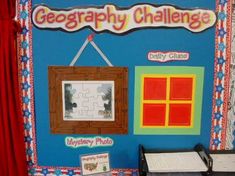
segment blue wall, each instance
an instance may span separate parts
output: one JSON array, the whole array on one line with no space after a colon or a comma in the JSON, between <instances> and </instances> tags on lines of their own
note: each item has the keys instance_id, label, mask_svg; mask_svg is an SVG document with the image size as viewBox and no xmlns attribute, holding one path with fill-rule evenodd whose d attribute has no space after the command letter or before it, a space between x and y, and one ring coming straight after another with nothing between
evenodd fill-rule
<instances>
[{"instance_id":1,"label":"blue wall","mask_svg":"<svg viewBox=\"0 0 235 176\"><path fill-rule=\"evenodd\" d=\"M81 135L54 135L50 133L48 94L48 76L47 67L51 65L64 65L68 66L87 37L92 31L88 29L73 33L68 33L59 31L41 30L33 27L33 53L35 100L36 126L37 152L39 165L54 166L79 166L79 156L82 154L93 153L106 151L110 152L111 160L111 167L116 168L137 168L138 156L138 145L143 143L146 147L173 148L192 148L196 143L201 143L208 147L210 138L213 84L214 48L215 29L211 28L201 33L193 33L184 29L148 29L140 30L121 36L105 33L95 35L94 41L102 50L115 66L127 66L129 70L129 88L128 93L129 105L128 120L129 124L128 131L128 135L103 135L114 139L114 145L111 147L104 147L92 149L88 148L82 148L74 149L66 147L64 142L65 136L81 137ZM196 135L133 135L134 111L134 66L149 66L201 66L205 67L205 77L203 97L201 135ZM78 1L74 0L34 0L32 5L41 4L45 4L50 7L55 8L66 8L78 6L97 5L103 5L109 3L122 7L129 7L136 3L169 4L175 5L184 8L199 8L215 10L215 0L169 0L147 1L127 1L103 0L101 4L99 1L83 0ZM151 62L147 60L147 53L152 50L169 51L183 51L191 53L189 61L179 61L164 63ZM89 44L75 65L81 66L107 66L101 58L91 45ZM83 135L83 137L91 137L94 135Z\"/></svg>"}]
</instances>

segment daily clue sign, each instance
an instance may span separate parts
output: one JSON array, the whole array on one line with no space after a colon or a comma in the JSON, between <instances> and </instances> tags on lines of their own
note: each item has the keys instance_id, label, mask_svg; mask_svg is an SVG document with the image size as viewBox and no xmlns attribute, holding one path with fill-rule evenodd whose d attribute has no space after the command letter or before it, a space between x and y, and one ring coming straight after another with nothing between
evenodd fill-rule
<instances>
[{"instance_id":1,"label":"daily clue sign","mask_svg":"<svg viewBox=\"0 0 235 176\"><path fill-rule=\"evenodd\" d=\"M216 15L214 11L203 9L180 9L170 5L164 5L158 6L150 4L137 4L129 8L120 8L113 5L109 4L101 7L78 7L70 9L55 9L48 7L44 5L39 5L34 8L32 14L32 19L33 23L37 28L46 29L60 29L65 31L72 32L78 31L84 28L88 27L92 29L97 32L109 31L113 33L120 34L132 31L136 29L145 28L149 28L166 27L173 28L180 27L185 28L193 32L200 32L206 29L211 27L215 24L216 20Z\"/></svg>"}]
</instances>

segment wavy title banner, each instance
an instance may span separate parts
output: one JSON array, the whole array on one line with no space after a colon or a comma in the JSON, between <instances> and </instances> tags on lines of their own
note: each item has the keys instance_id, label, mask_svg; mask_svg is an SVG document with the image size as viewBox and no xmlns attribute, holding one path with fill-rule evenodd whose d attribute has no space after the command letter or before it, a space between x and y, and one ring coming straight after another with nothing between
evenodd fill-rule
<instances>
[{"instance_id":1,"label":"wavy title banner","mask_svg":"<svg viewBox=\"0 0 235 176\"><path fill-rule=\"evenodd\" d=\"M211 27L215 24L216 20L216 13L210 10L200 9L180 9L173 6L167 5L157 6L149 4L138 4L128 8L119 8L113 5L106 5L102 7L80 7L69 9L53 9L43 5L39 5L34 8L32 14L32 20L34 25L39 28L46 29L61 29L69 32L73 32L78 31L84 28L88 27L92 29L97 32L109 31L110 32L120 34L132 31L133 30L143 28L153 28L164 27L173 28L180 27L185 28L193 32L200 32L206 29Z\"/></svg>"}]
</instances>

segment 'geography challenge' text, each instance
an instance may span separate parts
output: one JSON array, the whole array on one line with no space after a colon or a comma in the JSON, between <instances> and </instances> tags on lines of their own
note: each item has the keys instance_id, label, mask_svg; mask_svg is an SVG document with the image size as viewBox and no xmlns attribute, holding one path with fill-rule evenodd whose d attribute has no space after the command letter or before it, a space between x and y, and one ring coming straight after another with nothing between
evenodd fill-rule
<instances>
[{"instance_id":1,"label":"'geography challenge' text","mask_svg":"<svg viewBox=\"0 0 235 176\"><path fill-rule=\"evenodd\" d=\"M103 7L92 7L67 9L52 9L43 5L36 6L33 10L32 17L33 22L35 26L39 28L60 29L71 32L77 31L87 27L93 28L92 29L97 32L108 31L119 34L124 33L130 31L134 29L142 28L171 27L182 27L187 29L193 32L200 32L214 25L216 21L216 16L214 12L210 10L198 9L188 10L190 9L177 9L176 7L167 5L157 6L152 5L148 4L137 4L128 9L126 8L118 8L113 5L106 5Z\"/></svg>"}]
</instances>

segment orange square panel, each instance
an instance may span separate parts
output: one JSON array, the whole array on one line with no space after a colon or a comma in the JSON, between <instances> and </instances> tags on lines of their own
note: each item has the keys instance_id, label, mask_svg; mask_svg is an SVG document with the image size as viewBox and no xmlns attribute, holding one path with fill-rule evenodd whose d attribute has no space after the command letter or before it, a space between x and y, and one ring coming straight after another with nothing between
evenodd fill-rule
<instances>
[{"instance_id":1,"label":"orange square panel","mask_svg":"<svg viewBox=\"0 0 235 176\"><path fill-rule=\"evenodd\" d=\"M167 81L166 78L144 78L144 100L165 100L166 98L166 85Z\"/></svg>"},{"instance_id":2,"label":"orange square panel","mask_svg":"<svg viewBox=\"0 0 235 176\"><path fill-rule=\"evenodd\" d=\"M192 96L193 82L193 78L170 78L170 100L192 100Z\"/></svg>"},{"instance_id":3,"label":"orange square panel","mask_svg":"<svg viewBox=\"0 0 235 176\"><path fill-rule=\"evenodd\" d=\"M166 105L164 104L143 104L143 126L165 126L165 119L166 109Z\"/></svg>"},{"instance_id":4,"label":"orange square panel","mask_svg":"<svg viewBox=\"0 0 235 176\"><path fill-rule=\"evenodd\" d=\"M191 104L170 104L169 109L169 126L190 126L191 124L192 117L191 116Z\"/></svg>"}]
</instances>

